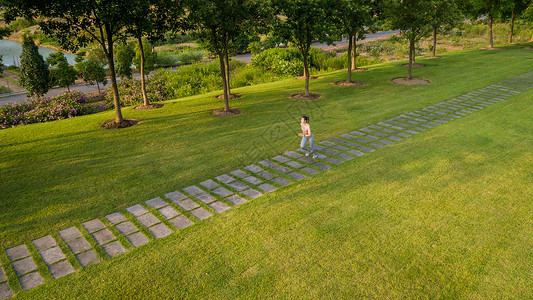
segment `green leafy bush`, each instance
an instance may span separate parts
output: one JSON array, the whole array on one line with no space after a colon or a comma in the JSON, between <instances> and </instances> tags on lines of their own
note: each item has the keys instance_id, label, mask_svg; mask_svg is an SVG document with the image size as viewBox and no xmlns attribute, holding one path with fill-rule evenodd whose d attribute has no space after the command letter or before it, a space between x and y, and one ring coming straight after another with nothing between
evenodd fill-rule
<instances>
[{"instance_id":1,"label":"green leafy bush","mask_svg":"<svg viewBox=\"0 0 533 300\"><path fill-rule=\"evenodd\" d=\"M13 31L15 32L20 31L29 27L30 27L37 24L36 23L35 21L22 18L20 19L18 19L10 23L8 27Z\"/></svg>"},{"instance_id":2,"label":"green leafy bush","mask_svg":"<svg viewBox=\"0 0 533 300\"><path fill-rule=\"evenodd\" d=\"M297 49L291 48L281 49L283 48L272 48L253 55L251 61L252 66L265 71L270 71L280 76L299 76L303 74L303 63L301 53Z\"/></svg>"},{"instance_id":3,"label":"green leafy bush","mask_svg":"<svg viewBox=\"0 0 533 300\"><path fill-rule=\"evenodd\" d=\"M143 99L141 87L141 81L136 79L123 79L118 84L119 93L121 106L129 106L141 104L143 103ZM159 102L168 99L169 94L165 83L161 77L151 77L146 80L146 92L149 102ZM107 107L114 107L114 101L112 91L110 87L105 97Z\"/></svg>"},{"instance_id":4,"label":"green leafy bush","mask_svg":"<svg viewBox=\"0 0 533 300\"><path fill-rule=\"evenodd\" d=\"M163 52L158 52L158 53L155 60L155 64L159 67L171 67L175 66L179 64L179 59L177 55Z\"/></svg>"}]
</instances>

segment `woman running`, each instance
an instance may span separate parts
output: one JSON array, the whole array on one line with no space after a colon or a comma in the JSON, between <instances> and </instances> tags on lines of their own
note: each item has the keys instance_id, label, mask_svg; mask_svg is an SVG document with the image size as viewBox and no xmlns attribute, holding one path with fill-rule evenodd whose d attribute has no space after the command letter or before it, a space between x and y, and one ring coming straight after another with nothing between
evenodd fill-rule
<instances>
[{"instance_id":1,"label":"woman running","mask_svg":"<svg viewBox=\"0 0 533 300\"><path fill-rule=\"evenodd\" d=\"M306 151L306 156L308 156L311 154L311 150L305 147L305 145L309 139L309 144L311 148L313 153L312 158L316 158L318 155L315 149L314 142L314 137L311 131L309 123L309 118L306 116L302 116L301 121L301 125L302 133L299 133L299 136L303 138L302 139L300 147L304 150Z\"/></svg>"}]
</instances>

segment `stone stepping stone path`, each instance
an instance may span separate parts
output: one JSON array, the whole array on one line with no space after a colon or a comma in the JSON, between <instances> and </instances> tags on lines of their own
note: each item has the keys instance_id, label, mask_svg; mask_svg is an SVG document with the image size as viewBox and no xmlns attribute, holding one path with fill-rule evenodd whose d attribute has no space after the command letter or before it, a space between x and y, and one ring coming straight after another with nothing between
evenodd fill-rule
<instances>
[{"instance_id":1,"label":"stone stepping stone path","mask_svg":"<svg viewBox=\"0 0 533 300\"><path fill-rule=\"evenodd\" d=\"M57 232L60 239L56 240L53 235L48 235L24 244L3 250L9 261L8 265L0 266L0 300L11 297L18 292L11 289L8 278L5 268L11 268L23 290L28 290L45 283L39 271L48 269L52 278L57 279L80 270L79 266L74 266L68 261L78 261L82 269L90 265L99 263L104 257L100 256L94 247L99 247L111 258L128 251L120 241L128 241L134 249L148 243L153 239L161 239L176 231L192 226L194 222L206 219L291 184L367 154L454 120L461 118L518 94L533 87L533 71L463 95L425 107L415 111L402 114L329 139L317 142L316 147L318 155L316 159L306 156L304 150L296 149L215 177L147 201L107 215L101 219L93 219ZM33 257L31 253L37 253L38 257ZM11 286L18 286L14 282Z\"/></svg>"}]
</instances>

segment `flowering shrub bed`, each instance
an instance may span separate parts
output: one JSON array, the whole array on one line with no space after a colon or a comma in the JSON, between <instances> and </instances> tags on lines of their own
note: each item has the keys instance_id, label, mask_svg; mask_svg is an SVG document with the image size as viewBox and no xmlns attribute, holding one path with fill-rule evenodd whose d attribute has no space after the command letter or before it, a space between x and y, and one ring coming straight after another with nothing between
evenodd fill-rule
<instances>
[{"instance_id":1,"label":"flowering shrub bed","mask_svg":"<svg viewBox=\"0 0 533 300\"><path fill-rule=\"evenodd\" d=\"M117 83L118 87L121 106L129 106L142 104L143 100L140 80L132 79L124 79ZM158 76L146 80L146 91L149 102L158 102L166 100L168 95L167 88L163 78ZM105 97L106 103L108 107L114 107L114 102L112 88L109 88Z\"/></svg>"},{"instance_id":2,"label":"flowering shrub bed","mask_svg":"<svg viewBox=\"0 0 533 300\"><path fill-rule=\"evenodd\" d=\"M66 91L55 97L33 97L21 104L11 104L0 107L0 127L5 128L34 123L45 122L69 118L80 115L95 113L106 109L105 105L97 103L87 103L87 99L83 93L76 91Z\"/></svg>"}]
</instances>

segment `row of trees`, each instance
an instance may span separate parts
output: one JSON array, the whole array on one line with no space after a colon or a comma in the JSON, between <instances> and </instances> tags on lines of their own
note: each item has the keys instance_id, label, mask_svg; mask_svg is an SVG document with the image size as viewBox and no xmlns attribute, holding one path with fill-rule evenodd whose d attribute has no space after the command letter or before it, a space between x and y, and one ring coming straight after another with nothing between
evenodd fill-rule
<instances>
[{"instance_id":1,"label":"row of trees","mask_svg":"<svg viewBox=\"0 0 533 300\"><path fill-rule=\"evenodd\" d=\"M410 40L410 53L408 78L411 79L411 67L414 60L414 44L432 29L435 42L438 31L445 26L462 20L465 16L476 17L483 15L488 17L491 25L495 16L505 17L509 12L513 19L532 4L530 0L356 0L141 0L0 0L6 9L4 17L8 22L20 17L38 19L44 32L55 37L64 49L74 51L90 43L99 44L108 62L115 105L116 122L123 122L116 80L115 59L115 45L128 38L134 38L139 45L141 62L140 67L145 105L149 105L145 94L144 72L145 49L142 45L143 37L155 40L162 38L165 32L190 31L208 48L219 57L224 94L224 110L230 111L229 100L231 96L229 81L229 52L244 37L256 37L261 34L269 33L286 41L297 47L302 53L304 65L305 87L304 95L309 96L309 77L308 58L311 44L316 41L330 43L343 37L349 39L349 65L355 60L355 44L378 21L386 27L399 30ZM347 81L351 81L351 65L348 69Z\"/></svg>"}]
</instances>

